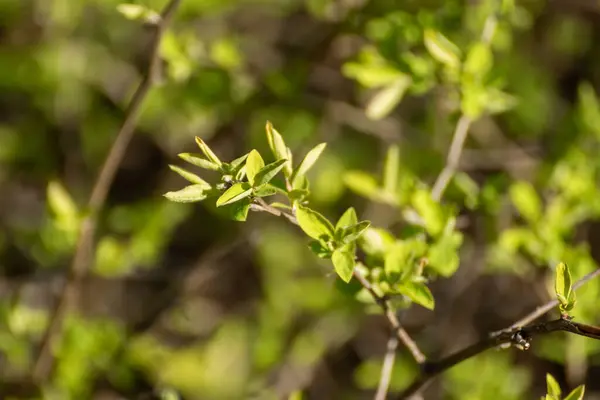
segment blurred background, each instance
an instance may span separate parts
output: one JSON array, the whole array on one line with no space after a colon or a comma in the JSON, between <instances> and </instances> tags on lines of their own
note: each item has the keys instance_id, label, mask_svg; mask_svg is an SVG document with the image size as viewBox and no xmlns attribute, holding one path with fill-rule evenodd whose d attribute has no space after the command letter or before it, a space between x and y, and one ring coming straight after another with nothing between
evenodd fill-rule
<instances>
[{"instance_id":1,"label":"blurred background","mask_svg":"<svg viewBox=\"0 0 600 400\"><path fill-rule=\"evenodd\" d=\"M422 29L432 25L464 50L478 39L489 15L498 15L492 76L505 93L473 125L456 175L443 200L455 205L464 239L457 273L430 285L437 303L434 312L416 305L399 313L402 324L431 359L446 355L507 326L552 298L552 269L559 260L570 263L575 279L595 269L600 258L600 107L596 95L600 87L600 2L593 0L404 0L183 0L161 45L162 69L159 81L146 98L134 137L113 182L95 234L96 252L82 285L77 314L67 318L55 346L56 366L49 383L40 388L30 377L50 315L64 287L88 197L100 167L124 119L127 102L147 68L153 28L128 12L140 8L160 11L166 0L131 1L137 7L119 8L120 0L1 0L0 9L0 396L4 399L147 399L154 398L215 399L372 399L376 390L389 333L388 323L379 310L354 300L327 263L310 253L305 235L282 219L253 212L245 223L226 220L212 202L181 204L168 202L161 194L185 186L167 164L184 165L176 154L196 150L194 136L202 137L223 160L231 160L254 148L269 154L263 126L270 119L299 158L320 141L329 145L310 173L312 206L334 220L353 205L360 217L392 231L402 223L402 200L389 205L363 186L379 178L384 154L392 143L400 144L401 179L408 188L417 181L432 184L444 166L458 116L457 92L422 50ZM535 339L529 352L491 350L459 365L434 381L424 394L424 399L537 399L545 394L545 373L553 373L565 390L586 383L586 399L600 399L600 345L591 339L557 334ZM579 291L576 321L600 325L600 284L594 280ZM392 378L390 392L400 392L418 373L410 355L400 347ZM414 82L406 93L381 94L391 79L408 74Z\"/></svg>"}]
</instances>

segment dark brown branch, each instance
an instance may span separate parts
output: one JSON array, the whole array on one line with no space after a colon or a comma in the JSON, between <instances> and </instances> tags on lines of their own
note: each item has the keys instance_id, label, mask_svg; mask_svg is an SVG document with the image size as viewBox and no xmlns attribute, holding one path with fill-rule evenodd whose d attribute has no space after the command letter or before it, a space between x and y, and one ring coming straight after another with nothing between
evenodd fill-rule
<instances>
[{"instance_id":1,"label":"dark brown branch","mask_svg":"<svg viewBox=\"0 0 600 400\"><path fill-rule=\"evenodd\" d=\"M155 22L150 55L150 62L147 70L132 97L125 112L125 119L107 156L92 189L88 204L88 213L81 223L79 236L75 251L69 271L69 277L50 319L49 325L42 339L39 353L33 368L33 379L37 381L46 381L51 372L54 362L51 346L60 333L63 321L67 313L77 302L80 283L86 274L90 262L94 253L93 244L97 221L97 217L105 202L109 190L119 166L134 133L135 125L139 116L142 104L160 71L161 62L160 53L160 42L181 0L171 0L162 11L159 20Z\"/></svg>"},{"instance_id":2,"label":"dark brown branch","mask_svg":"<svg viewBox=\"0 0 600 400\"><path fill-rule=\"evenodd\" d=\"M397 317L395 312L390 305L388 300L383 296L379 295L369 281L355 268L353 272L354 277L369 293L377 304L382 310L391 325L394 335L404 344L418 364L422 364L427 360L416 343L405 330L401 325ZM295 225L299 225L295 216L278 209L269 205L263 200L258 198L252 206L252 210L266 212L278 216L282 216Z\"/></svg>"}]
</instances>

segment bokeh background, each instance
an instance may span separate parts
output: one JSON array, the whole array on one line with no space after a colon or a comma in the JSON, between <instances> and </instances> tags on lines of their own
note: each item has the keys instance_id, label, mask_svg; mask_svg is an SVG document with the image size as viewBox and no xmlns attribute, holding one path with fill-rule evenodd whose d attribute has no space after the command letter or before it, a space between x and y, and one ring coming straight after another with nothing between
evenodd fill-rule
<instances>
[{"instance_id":1,"label":"bokeh background","mask_svg":"<svg viewBox=\"0 0 600 400\"><path fill-rule=\"evenodd\" d=\"M576 279L598 267L600 232L600 107L595 93L600 89L600 2L592 0L464 0L393 1L383 0L183 0L162 45L163 68L160 80L147 97L133 139L112 185L96 236L97 251L84 282L78 315L68 318L55 349L57 364L50 382L41 388L29 378L50 313L63 289L78 234L80 218L98 171L123 120L127 102L147 66L152 28L119 12L117 0L1 0L0 5L0 393L2 398L135 399L177 396L190 399L371 399L377 386L390 328L378 310L353 299L334 276L329 263L316 258L307 248L307 239L297 228L270 215L251 213L246 224L225 219L211 202L187 204L169 203L161 194L184 186L183 180L168 169L168 164L182 165L176 154L195 150L194 135L203 138L222 159L232 159L256 148L268 154L264 125L270 119L299 156L318 143L328 142L327 150L310 173L312 206L334 219L352 204L361 218L394 231L402 222L402 205L390 206L353 190L351 170L379 176L384 153L393 142L401 145L401 175L430 184L443 168L456 121L455 92L436 74L423 75L419 86L381 116L368 112L378 78L394 69L394 57L415 47L426 24L433 24L462 47L478 38L486 18L499 6L511 8L501 17L494 40L494 71L514 100L499 107L503 113L483 116L472 126L457 176L444 199L460 210L459 226L465 237L458 272L431 285L437 304L434 312L415 305L399 314L402 322L426 353L435 358L468 345L496 329L504 328L551 298L552 268L560 260L570 262ZM545 394L545 373L554 374L565 390L586 383L586 399L600 399L600 346L591 339L556 334L535 340L530 351L490 351L457 366L439 378L424 392L424 399L535 399ZM592 281L578 293L577 321L600 325L600 286ZM408 353L399 350L390 387L393 393L405 387L418 372ZM131 2L159 11L165 0ZM375 48L388 63L383 66L366 55ZM529 207L538 219L521 215Z\"/></svg>"}]
</instances>

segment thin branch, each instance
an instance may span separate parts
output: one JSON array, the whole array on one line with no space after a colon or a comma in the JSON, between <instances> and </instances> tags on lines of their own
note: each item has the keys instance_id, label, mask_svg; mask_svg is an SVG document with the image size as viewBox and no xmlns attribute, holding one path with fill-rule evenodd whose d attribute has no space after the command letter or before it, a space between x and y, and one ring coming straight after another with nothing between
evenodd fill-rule
<instances>
[{"instance_id":1,"label":"thin branch","mask_svg":"<svg viewBox=\"0 0 600 400\"><path fill-rule=\"evenodd\" d=\"M73 259L69 271L69 277L52 315L47 329L42 339L39 354L34 364L32 376L34 380L43 381L47 379L52 370L54 362L51 347L60 333L64 319L68 311L76 304L81 281L86 274L88 266L94 254L93 244L97 223L97 217L105 202L108 192L134 133L134 128L140 113L142 104L160 71L161 62L160 53L160 44L164 33L170 23L181 0L171 0L162 11L159 20L155 22L152 42L150 52L150 62L147 70L132 97L125 112L125 119L107 156L92 189L88 204L88 214L83 220L80 227L80 232Z\"/></svg>"},{"instance_id":2,"label":"thin branch","mask_svg":"<svg viewBox=\"0 0 600 400\"><path fill-rule=\"evenodd\" d=\"M457 123L453 136L445 167L437 178L432 189L432 198L437 201L440 201L446 189L453 177L458 167L460 159L468 133L470 127L473 121L470 117L463 113ZM497 15L493 13L487 17L480 39L481 42L489 44L493 38L497 25Z\"/></svg>"},{"instance_id":3,"label":"thin branch","mask_svg":"<svg viewBox=\"0 0 600 400\"><path fill-rule=\"evenodd\" d=\"M381 309L391 325L394 335L404 344L418 364L422 364L427 360L416 343L405 330L401 325L396 315L395 310L391 307L387 298L378 294L369 281L355 268L353 272L354 277L370 294ZM269 205L263 199L258 198L252 206L252 210L266 212L276 216L282 216L292 223L299 226L298 222L295 216Z\"/></svg>"},{"instance_id":4,"label":"thin branch","mask_svg":"<svg viewBox=\"0 0 600 400\"><path fill-rule=\"evenodd\" d=\"M418 392L436 376L444 372L454 366L489 349L508 344L514 345L526 350L529 348L531 339L536 336L553 332L562 331L599 340L600 340L600 328L577 323L564 318L528 326L523 328L501 331L491 335L487 338L455 353L436 362L426 364L423 369L423 372L397 399L407 399Z\"/></svg>"},{"instance_id":5,"label":"thin branch","mask_svg":"<svg viewBox=\"0 0 600 400\"><path fill-rule=\"evenodd\" d=\"M377 391L374 400L386 400L388 391L394 364L396 352L398 345L398 340L395 336L391 336L388 341L386 353L383 364L381 372L380 379Z\"/></svg>"}]
</instances>

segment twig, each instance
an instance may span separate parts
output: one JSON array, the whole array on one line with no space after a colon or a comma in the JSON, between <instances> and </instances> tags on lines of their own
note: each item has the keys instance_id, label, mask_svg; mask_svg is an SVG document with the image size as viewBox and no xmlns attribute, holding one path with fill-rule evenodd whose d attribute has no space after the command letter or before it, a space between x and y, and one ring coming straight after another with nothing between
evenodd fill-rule
<instances>
[{"instance_id":1,"label":"twig","mask_svg":"<svg viewBox=\"0 0 600 400\"><path fill-rule=\"evenodd\" d=\"M436 362L428 363L424 365L423 372L397 399L407 399L411 396L417 393L435 377L440 374L461 362L492 348L507 344L512 344L520 347L525 350L529 348L531 340L534 336L553 332L562 331L599 340L600 340L600 328L577 323L568 319L560 318L560 319L529 326L522 328L501 331L491 335L487 338Z\"/></svg>"},{"instance_id":2,"label":"twig","mask_svg":"<svg viewBox=\"0 0 600 400\"><path fill-rule=\"evenodd\" d=\"M378 388L374 400L385 400L387 396L388 391L394 364L396 352L398 345L398 340L395 336L391 336L388 341L386 353L384 360L380 377Z\"/></svg>"},{"instance_id":3,"label":"twig","mask_svg":"<svg viewBox=\"0 0 600 400\"><path fill-rule=\"evenodd\" d=\"M47 379L53 367L52 344L60 333L64 318L69 310L76 304L81 281L87 272L87 267L94 254L93 243L97 222L97 217L105 202L108 192L134 132L135 125L139 116L142 104L153 84L160 70L161 63L160 52L160 42L181 0L171 0L162 11L159 20L155 21L153 37L150 52L150 62L147 70L132 97L125 112L125 119L95 181L88 203L88 215L81 221L80 232L73 259L69 271L69 276L58 302L50 319L49 325L42 339L39 353L34 364L32 376L34 380L43 381Z\"/></svg>"},{"instance_id":4,"label":"twig","mask_svg":"<svg viewBox=\"0 0 600 400\"><path fill-rule=\"evenodd\" d=\"M378 294L368 280L355 268L353 272L354 277L370 294L381 309L391 325L394 335L404 344L418 364L422 364L427 360L416 343L405 330L401 325L397 317L395 312L390 305L387 298ZM282 216L292 223L299 226L298 222L295 216L271 206L259 197L252 206L253 211L260 211L269 213L276 216Z\"/></svg>"},{"instance_id":5,"label":"twig","mask_svg":"<svg viewBox=\"0 0 600 400\"><path fill-rule=\"evenodd\" d=\"M460 159L468 133L468 131L473 121L470 117L463 113L457 123L453 136L445 167L437 178L432 189L432 198L437 201L440 201L446 189L453 177L458 167ZM480 41L487 44L491 42L495 33L497 25L497 15L494 12L487 17L480 39Z\"/></svg>"}]
</instances>

